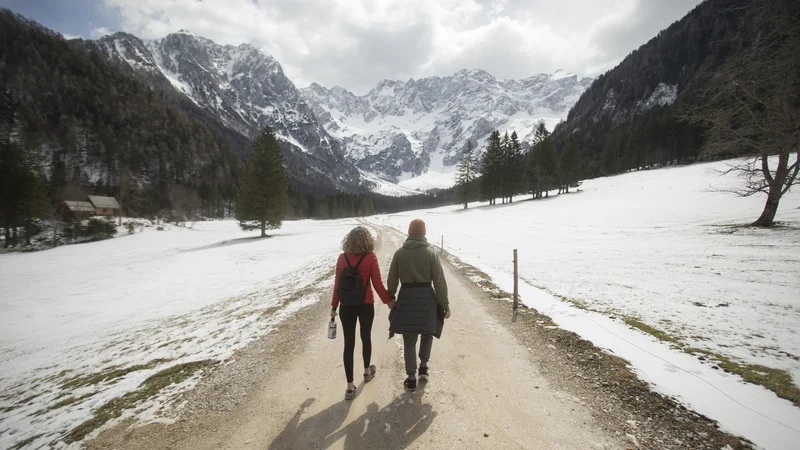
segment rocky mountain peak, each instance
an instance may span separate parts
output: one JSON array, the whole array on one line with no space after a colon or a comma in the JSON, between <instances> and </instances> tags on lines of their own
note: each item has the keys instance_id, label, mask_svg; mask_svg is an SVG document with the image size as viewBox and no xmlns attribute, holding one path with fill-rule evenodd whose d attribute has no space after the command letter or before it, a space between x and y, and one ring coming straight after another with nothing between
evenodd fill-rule
<instances>
[{"instance_id":1,"label":"rocky mountain peak","mask_svg":"<svg viewBox=\"0 0 800 450\"><path fill-rule=\"evenodd\" d=\"M176 90L204 109L219 117L226 126L253 139L265 125L271 127L286 149L287 162L297 178L313 187L326 180L335 187L351 190L359 185L360 177L356 168L344 158L340 142L328 133L297 88L285 74L279 62L264 50L250 44L234 45L220 45L211 40L183 30L160 39L144 41L129 35L116 39L112 36L96 41L100 51L140 72L156 73Z\"/></svg>"},{"instance_id":2,"label":"rocky mountain peak","mask_svg":"<svg viewBox=\"0 0 800 450\"><path fill-rule=\"evenodd\" d=\"M413 183L412 178L431 173L437 185L406 185L412 188L444 187L452 183L452 174L468 139L481 151L487 135L495 129L516 130L523 142L527 140L538 120L545 120L551 127L563 118L591 81L560 71L550 74L540 74L521 80L499 80L482 69L467 69L445 76L379 81L367 94L359 96L340 86L328 88L316 82L300 91L285 74L279 62L263 49L249 44L221 45L185 30L155 40L144 41L130 34L117 33L94 42L103 54L149 76L152 83L162 83L185 95L198 106L216 116L228 127L252 139L264 126L272 127L286 148L287 162L298 177L312 180L331 179L334 186L350 188L359 184L360 175L356 167L393 182Z\"/></svg>"},{"instance_id":3,"label":"rocky mountain peak","mask_svg":"<svg viewBox=\"0 0 800 450\"><path fill-rule=\"evenodd\" d=\"M569 109L592 81L558 71L553 74L540 74L521 80L498 80L486 71L478 69L463 69L450 76L413 79L407 81L381 80L366 95L357 96L342 88L327 89L316 83L301 91L329 133L342 141L345 153L363 170L373 172L392 182L414 183L406 180L431 172L452 173L461 157L461 150L469 139L481 149L486 138L493 129L517 131L523 141L529 139L538 120L545 120L551 128L568 114ZM434 176L442 184L428 187L445 187L452 182L452 177Z\"/></svg>"}]
</instances>

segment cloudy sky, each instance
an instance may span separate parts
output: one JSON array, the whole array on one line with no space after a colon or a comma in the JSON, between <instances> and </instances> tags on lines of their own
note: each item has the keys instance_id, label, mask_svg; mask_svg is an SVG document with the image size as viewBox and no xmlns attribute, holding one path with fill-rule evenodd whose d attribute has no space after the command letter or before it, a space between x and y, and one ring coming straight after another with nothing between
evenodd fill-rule
<instances>
[{"instance_id":1,"label":"cloudy sky","mask_svg":"<svg viewBox=\"0 0 800 450\"><path fill-rule=\"evenodd\" d=\"M562 69L583 76L595 76L611 68L629 53L696 6L702 0L0 0L0 5L33 19L67 36L90 38L121 30L146 38L158 38L180 29L186 29L224 44L250 43L261 46L279 60L288 76L301 88L315 81L327 86L340 85L362 95L381 79L402 79L449 75L463 68L481 68L500 78L521 78Z\"/></svg>"}]
</instances>

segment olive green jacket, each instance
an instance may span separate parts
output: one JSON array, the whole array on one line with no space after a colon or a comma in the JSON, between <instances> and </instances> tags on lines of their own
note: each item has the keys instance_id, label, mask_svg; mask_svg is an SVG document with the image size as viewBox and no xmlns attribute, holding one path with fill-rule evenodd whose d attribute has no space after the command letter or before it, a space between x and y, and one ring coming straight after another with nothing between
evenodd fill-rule
<instances>
[{"instance_id":1,"label":"olive green jacket","mask_svg":"<svg viewBox=\"0 0 800 450\"><path fill-rule=\"evenodd\" d=\"M437 302L446 311L450 311L446 281L439 256L429 244L425 237L412 236L407 239L401 248L396 251L392 260L388 276L388 292L391 298L395 298L399 283L423 283L432 282L436 295Z\"/></svg>"}]
</instances>

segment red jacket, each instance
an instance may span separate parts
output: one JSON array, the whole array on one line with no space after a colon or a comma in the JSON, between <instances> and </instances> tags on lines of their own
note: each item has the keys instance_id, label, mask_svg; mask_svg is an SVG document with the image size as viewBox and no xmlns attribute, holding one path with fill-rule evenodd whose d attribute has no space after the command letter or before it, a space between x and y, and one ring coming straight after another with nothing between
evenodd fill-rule
<instances>
[{"instance_id":1,"label":"red jacket","mask_svg":"<svg viewBox=\"0 0 800 450\"><path fill-rule=\"evenodd\" d=\"M369 289L371 280L372 286L377 292L383 303L389 303L391 299L383 284L377 257L373 252L366 255L359 266L359 271L363 281L367 289L365 304L374 304L373 290ZM344 253L339 255L336 267L336 275L332 301L331 305L337 308L339 304L338 291L338 280L341 273L347 266ZM352 255L348 254L347 256L352 266L356 265L361 257L360 255Z\"/></svg>"}]
</instances>

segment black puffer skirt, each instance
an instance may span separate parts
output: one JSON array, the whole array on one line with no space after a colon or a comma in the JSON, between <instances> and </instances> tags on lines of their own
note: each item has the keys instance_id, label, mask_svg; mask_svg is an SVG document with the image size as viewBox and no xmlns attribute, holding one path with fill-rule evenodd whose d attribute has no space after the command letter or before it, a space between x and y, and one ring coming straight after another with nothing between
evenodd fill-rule
<instances>
[{"instance_id":1,"label":"black puffer skirt","mask_svg":"<svg viewBox=\"0 0 800 450\"><path fill-rule=\"evenodd\" d=\"M439 336L441 332L440 319L440 313L434 290L431 283L412 283L402 284L398 295L396 307L389 314L390 326L390 334L431 334Z\"/></svg>"}]
</instances>

